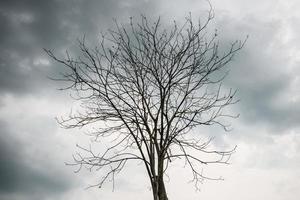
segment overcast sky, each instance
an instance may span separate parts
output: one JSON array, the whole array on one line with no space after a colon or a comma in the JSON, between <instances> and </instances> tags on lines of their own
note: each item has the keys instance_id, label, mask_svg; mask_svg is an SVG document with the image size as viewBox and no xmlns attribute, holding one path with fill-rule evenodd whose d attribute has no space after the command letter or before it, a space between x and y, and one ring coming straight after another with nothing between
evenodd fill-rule
<instances>
[{"instance_id":1,"label":"overcast sky","mask_svg":"<svg viewBox=\"0 0 300 200\"><path fill-rule=\"evenodd\" d=\"M161 15L165 20L172 19L181 20L190 12L196 17L203 15L208 8L207 2L199 0L88 0L53 0L49 1L33 0L0 0L0 174L0 200L61 200L70 199L74 200L111 199L152 199L147 180L141 166L132 165L117 178L116 189L112 192L111 183L100 189L94 188L86 190L87 185L96 183L101 174L83 171L77 174L73 173L74 168L65 166L64 162L72 161L72 153L76 152L76 144L89 144L89 139L78 130L62 130L53 118L68 113L73 103L68 93L57 90L59 84L46 78L57 74L63 69L47 57L42 48L52 49L59 54L67 49L73 50L77 39L85 34L90 43L97 40L100 32L111 26L113 17L125 23L132 16L146 15L153 19ZM300 22L300 1L293 0L210 0L216 14L211 26L217 28L221 39L225 43L250 36L245 46L229 66L231 70L226 80L227 85L238 89L238 98L242 100L232 108L233 112L240 113L240 118L231 122L234 130L226 134L219 129L208 130L209 134L216 136L216 145L231 146L237 145L238 148L231 161L232 165L204 168L207 174L225 177L225 181L205 181L200 192L195 192L193 185L188 183L190 177L183 178L186 171L181 165L170 169L170 180L167 184L169 199L202 199L217 200L222 199L241 200L298 200L300 196L300 96L300 40L299 36Z\"/></svg>"}]
</instances>

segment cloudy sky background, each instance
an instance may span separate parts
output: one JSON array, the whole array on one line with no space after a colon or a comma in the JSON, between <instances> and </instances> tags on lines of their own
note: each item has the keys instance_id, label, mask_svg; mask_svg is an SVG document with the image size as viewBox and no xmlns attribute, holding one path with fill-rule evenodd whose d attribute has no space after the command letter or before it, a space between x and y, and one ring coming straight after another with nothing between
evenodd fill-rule
<instances>
[{"instance_id":1,"label":"cloudy sky background","mask_svg":"<svg viewBox=\"0 0 300 200\"><path fill-rule=\"evenodd\" d=\"M179 21L190 12L196 17L203 15L208 8L207 2L198 0L159 0L113 0L109 1L57 0L50 1L28 0L21 1L11 0L0 0L0 7L0 148L0 199L6 200L99 199L151 199L151 193L142 166L131 165L117 179L115 192L108 183L103 189L94 188L85 190L88 185L95 183L100 174L83 171L77 175L73 173L74 168L65 166L63 162L72 161L71 155L76 151L75 143L88 144L90 139L77 130L62 130L55 121L55 117L68 113L73 102L68 93L58 91L59 83L51 81L46 77L58 74L62 69L45 55L42 48L53 49L60 55L67 49L72 50L76 44L75 40L85 34L87 39L93 43L98 37L100 32L111 26L113 18L126 22L130 16L138 16L142 13L150 17L162 16L165 20L174 19ZM193 185L188 183L190 177L182 178L187 171L180 166L171 168L169 174L171 178L167 186L170 199L205 199L216 200L220 199L245 200L297 200L300 196L300 86L300 40L299 36L300 20L300 2L296 0L211 0L216 15L211 25L217 28L222 41L228 42L250 36L246 45L230 65L231 72L226 81L227 85L238 89L238 97L242 101L231 109L242 116L236 120L232 121L233 131L227 134L218 129L208 130L209 134L216 136L216 145L225 146L239 146L233 157L231 165L205 168L207 174L225 177L225 181L205 181L200 192L195 192Z\"/></svg>"}]
</instances>

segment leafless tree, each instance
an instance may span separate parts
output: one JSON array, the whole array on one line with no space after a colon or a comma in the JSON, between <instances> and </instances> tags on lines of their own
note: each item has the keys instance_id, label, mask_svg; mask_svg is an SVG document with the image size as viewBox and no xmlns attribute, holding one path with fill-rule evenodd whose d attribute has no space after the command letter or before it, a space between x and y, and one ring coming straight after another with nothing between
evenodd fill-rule
<instances>
[{"instance_id":1,"label":"leafless tree","mask_svg":"<svg viewBox=\"0 0 300 200\"><path fill-rule=\"evenodd\" d=\"M185 23L179 26L176 22L169 28L164 28L160 19L152 21L141 15L139 23L130 18L130 23L123 25L116 22L114 29L109 29L106 35L103 35L99 45L94 48L89 48L83 39L78 41L81 55L74 58L67 53L65 58L61 59L54 55L52 51L46 50L49 56L66 67L66 71L59 80L65 81L69 84L64 90L73 90L85 108L58 121L65 128L73 128L89 126L93 127L91 133L99 140L106 137L114 138L105 152L97 153L90 148L79 147L82 151L74 156L74 165L91 169L102 169L105 175L98 184L99 188L108 180L114 180L115 175L119 173L129 161L139 161L143 163L151 184L154 200L168 200L164 180L164 175L171 162L178 159L184 160L191 171L196 188L201 180L210 178L204 176L198 166L214 163L228 163L228 159L235 149L234 147L228 151L219 151L208 148L212 139L203 140L196 137L190 137L190 131L201 126L219 125L227 131L228 127L223 122L222 117L237 117L225 113L224 108L237 102L234 97L235 91L230 89L224 90L221 84L225 76L223 68L244 45L244 41L234 41L227 50L221 52L216 33L208 35L207 26L214 16L211 10L208 17L202 24L200 20L195 23L190 16L186 18Z\"/></svg>"}]
</instances>

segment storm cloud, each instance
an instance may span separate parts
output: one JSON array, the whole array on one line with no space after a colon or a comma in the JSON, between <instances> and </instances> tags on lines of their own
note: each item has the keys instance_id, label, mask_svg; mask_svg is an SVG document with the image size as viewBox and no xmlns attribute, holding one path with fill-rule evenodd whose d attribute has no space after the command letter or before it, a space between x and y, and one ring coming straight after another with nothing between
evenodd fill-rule
<instances>
[{"instance_id":1,"label":"storm cloud","mask_svg":"<svg viewBox=\"0 0 300 200\"><path fill-rule=\"evenodd\" d=\"M68 182L66 177L59 170L48 168L52 166L47 160L39 158L33 158L34 156L39 154L39 149L32 148L32 142L38 142L38 139L30 142L15 136L19 136L25 133L17 133L10 129L7 124L1 121L0 142L0 195L1 199L13 199L13 196L19 196L23 199L44 199L50 195L58 195L68 190L73 184ZM37 133L31 132L29 133L33 135ZM32 149L34 154L30 153ZM38 145L42 145L41 141Z\"/></svg>"}]
</instances>

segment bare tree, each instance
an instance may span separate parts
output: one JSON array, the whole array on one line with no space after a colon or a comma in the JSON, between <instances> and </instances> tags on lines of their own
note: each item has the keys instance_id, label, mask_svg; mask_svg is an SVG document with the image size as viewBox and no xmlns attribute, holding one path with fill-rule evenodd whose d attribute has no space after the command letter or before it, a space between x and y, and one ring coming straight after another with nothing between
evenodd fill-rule
<instances>
[{"instance_id":1,"label":"bare tree","mask_svg":"<svg viewBox=\"0 0 300 200\"><path fill-rule=\"evenodd\" d=\"M137 24L131 18L129 24L125 25L115 24L115 28L102 37L101 44L94 48L88 48L83 39L78 41L81 55L74 58L67 53L66 58L61 59L55 56L50 50L46 50L47 54L68 69L59 80L66 81L69 86L63 89L75 91L78 100L81 101L84 109L58 121L65 128L72 128L90 126L94 128L91 132L98 141L105 137L113 138L111 145L106 151L100 154L95 152L90 148L78 147L82 150L80 154L74 155L74 165L91 169L102 169L105 175L98 184L99 188L108 180L114 180L115 175L119 173L129 161L141 161L144 165L151 184L154 200L168 200L164 180L164 175L171 162L178 159L184 160L192 173L195 186L204 179L211 179L204 176L198 166L214 163L227 163L235 148L225 151L210 150L208 147L212 139L203 140L189 136L189 132L199 126L219 125L226 130L228 129L221 118L226 117L237 117L224 113L224 108L237 102L234 98L235 93L232 89L224 91L221 84L225 76L223 68L242 47L245 43L239 40L232 43L227 51L220 52L216 34L207 36L207 27L214 14L210 11L207 19L202 24L200 20L194 23L191 17L187 17L184 24L180 26L175 22L169 29L163 27L160 18L154 22L143 16Z\"/></svg>"}]
</instances>

